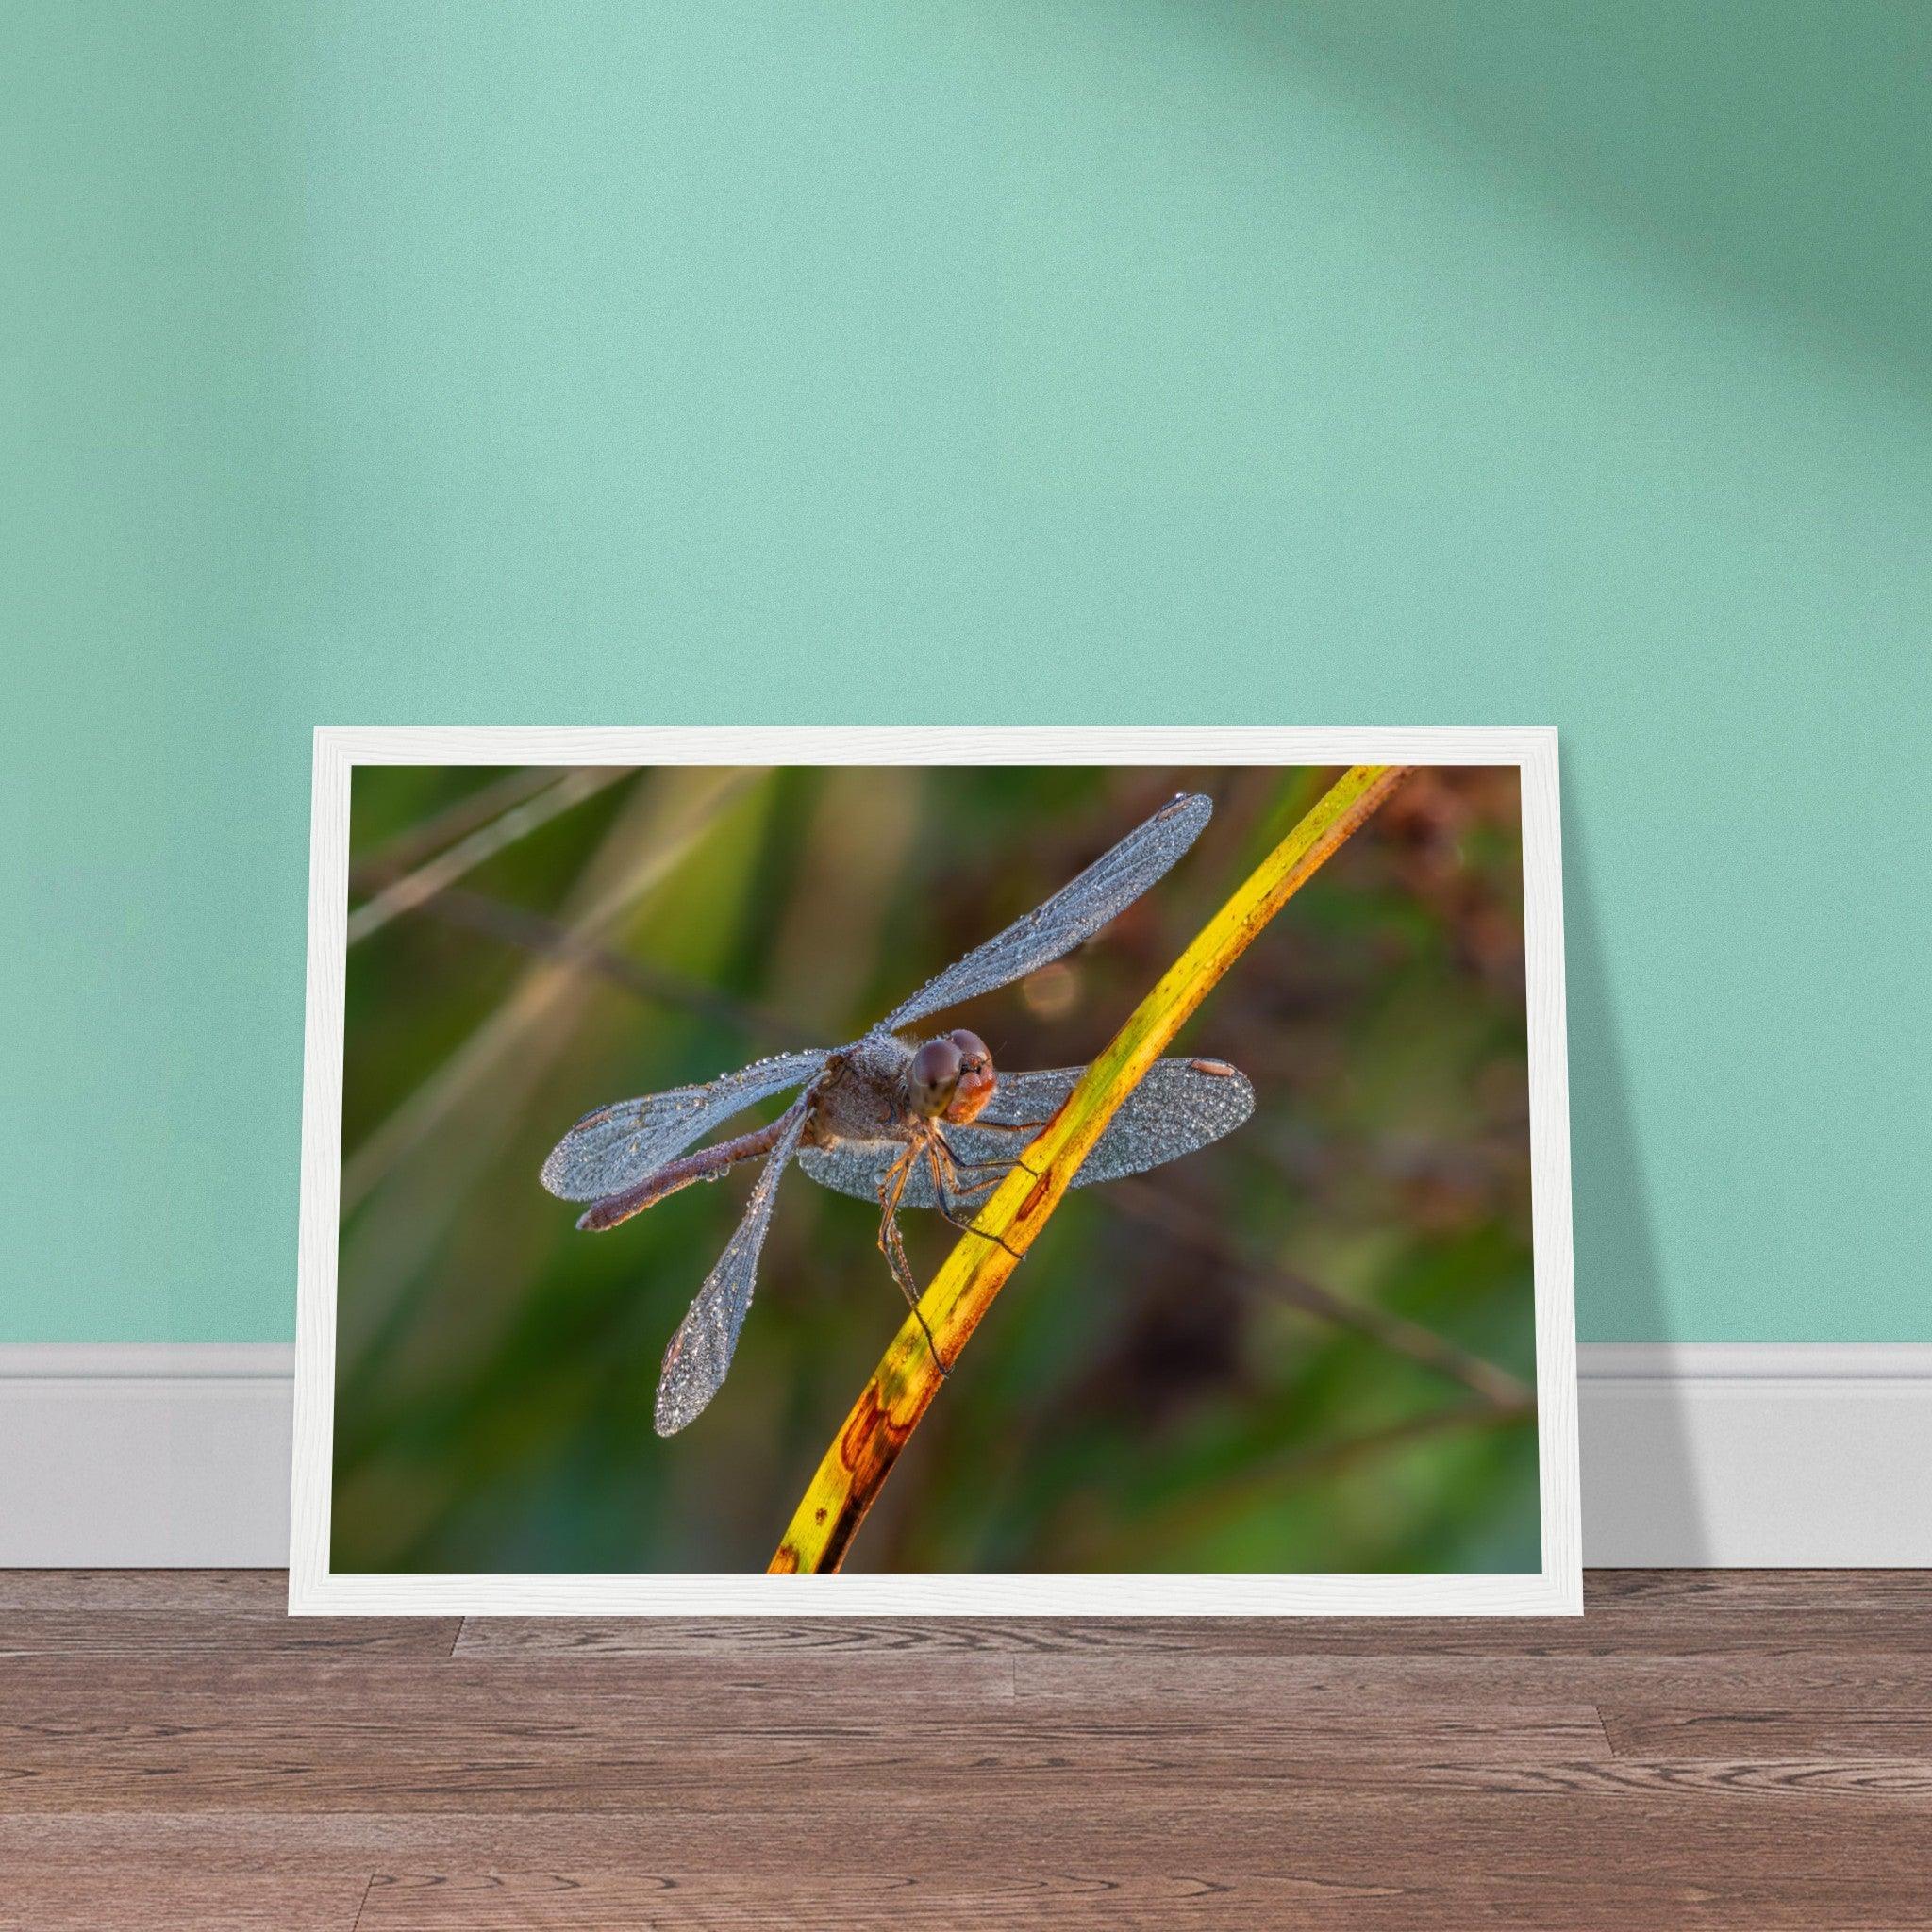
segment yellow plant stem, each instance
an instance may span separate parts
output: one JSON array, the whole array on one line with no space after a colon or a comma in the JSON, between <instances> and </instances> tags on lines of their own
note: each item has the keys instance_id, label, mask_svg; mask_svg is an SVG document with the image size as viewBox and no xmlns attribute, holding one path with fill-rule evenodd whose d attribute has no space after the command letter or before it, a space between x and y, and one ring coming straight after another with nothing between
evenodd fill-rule
<instances>
[{"instance_id":1,"label":"yellow plant stem","mask_svg":"<svg viewBox=\"0 0 1932 1932\"><path fill-rule=\"evenodd\" d=\"M949 1256L879 1362L821 1463L768 1568L774 1574L836 1571L905 1444L933 1399L942 1379L919 1317L950 1369L1123 1103L1211 990L1285 903L1376 809L1405 775L1407 767L1357 766L1340 778L1217 912L1085 1072L1058 1113L1034 1140Z\"/></svg>"}]
</instances>

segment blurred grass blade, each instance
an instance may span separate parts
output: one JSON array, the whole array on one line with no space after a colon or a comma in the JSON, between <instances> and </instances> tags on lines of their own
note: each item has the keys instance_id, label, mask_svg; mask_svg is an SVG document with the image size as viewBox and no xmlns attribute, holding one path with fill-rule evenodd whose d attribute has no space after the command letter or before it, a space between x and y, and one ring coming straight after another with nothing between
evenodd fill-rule
<instances>
[{"instance_id":1,"label":"blurred grass blade","mask_svg":"<svg viewBox=\"0 0 1932 1932\"><path fill-rule=\"evenodd\" d=\"M1087 1070L1054 1120L1036 1138L952 1252L881 1359L823 1459L769 1567L772 1574L836 1571L899 1455L937 1392L941 1377L920 1324L922 1316L948 1363L953 1362L1048 1219L1114 1114L1218 981L1287 901L1378 808L1406 774L1406 766L1358 766L1339 779L1216 913Z\"/></svg>"},{"instance_id":2,"label":"blurred grass blade","mask_svg":"<svg viewBox=\"0 0 1932 1932\"><path fill-rule=\"evenodd\" d=\"M559 767L511 767L398 829L374 850L356 853L351 861L350 885L352 892L366 896L452 846L486 824L557 783ZM358 778L358 798L369 781L365 774Z\"/></svg>"},{"instance_id":3,"label":"blurred grass blade","mask_svg":"<svg viewBox=\"0 0 1932 1932\"><path fill-rule=\"evenodd\" d=\"M451 888L425 901L420 911L449 924L484 935L514 948L594 974L641 1001L683 1009L753 1039L795 1048L811 1044L817 1036L779 1015L718 990L702 981L631 956L607 943L584 939L561 922L468 889Z\"/></svg>"},{"instance_id":4,"label":"blurred grass blade","mask_svg":"<svg viewBox=\"0 0 1932 1932\"><path fill-rule=\"evenodd\" d=\"M508 997L457 1051L342 1160L341 1209L345 1217L363 1201L389 1172L446 1124L469 1097L514 1061L516 1082L528 1082L570 1024L580 970L572 963L544 958L532 966ZM574 945L601 942L642 897L676 870L731 801L759 775L749 768L719 770L674 768L639 795L631 813L621 817L566 905L561 920ZM499 1084L491 1112L499 1123L513 1113L509 1093Z\"/></svg>"},{"instance_id":5,"label":"blurred grass blade","mask_svg":"<svg viewBox=\"0 0 1932 1932\"><path fill-rule=\"evenodd\" d=\"M421 865L386 884L347 916L346 944L355 945L404 913L414 910L513 843L617 781L633 775L629 768L581 768L571 771L534 797L523 799Z\"/></svg>"}]
</instances>

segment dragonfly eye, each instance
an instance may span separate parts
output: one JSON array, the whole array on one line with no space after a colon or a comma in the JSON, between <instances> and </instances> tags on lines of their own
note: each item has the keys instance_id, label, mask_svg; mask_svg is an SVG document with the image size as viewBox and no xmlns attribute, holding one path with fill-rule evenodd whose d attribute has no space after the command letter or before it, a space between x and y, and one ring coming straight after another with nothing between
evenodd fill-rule
<instances>
[{"instance_id":1,"label":"dragonfly eye","mask_svg":"<svg viewBox=\"0 0 1932 1932\"><path fill-rule=\"evenodd\" d=\"M962 1071L964 1057L953 1039L941 1038L927 1041L915 1052L908 1067L906 1080L908 1099L914 1109L928 1118L936 1118L944 1113L951 1101Z\"/></svg>"},{"instance_id":2,"label":"dragonfly eye","mask_svg":"<svg viewBox=\"0 0 1932 1932\"><path fill-rule=\"evenodd\" d=\"M947 1037L959 1052L963 1068L969 1074L991 1066L990 1051L979 1037L965 1029L957 1029Z\"/></svg>"}]
</instances>

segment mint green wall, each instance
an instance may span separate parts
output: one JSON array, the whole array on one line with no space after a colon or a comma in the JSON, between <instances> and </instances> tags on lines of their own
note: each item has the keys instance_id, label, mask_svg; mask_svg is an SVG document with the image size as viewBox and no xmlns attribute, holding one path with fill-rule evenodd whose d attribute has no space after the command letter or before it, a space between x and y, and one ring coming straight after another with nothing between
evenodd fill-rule
<instances>
[{"instance_id":1,"label":"mint green wall","mask_svg":"<svg viewBox=\"0 0 1932 1932\"><path fill-rule=\"evenodd\" d=\"M1932 150L1922 108L1932 14L1913 7L1639 4L963 5L79 5L11 8L0 31L3 719L0 723L0 1339L278 1339L291 1333L308 730L315 722L1556 722L1565 734L1579 1315L1585 1339L1932 1339L1926 755L1932 708Z\"/></svg>"}]
</instances>

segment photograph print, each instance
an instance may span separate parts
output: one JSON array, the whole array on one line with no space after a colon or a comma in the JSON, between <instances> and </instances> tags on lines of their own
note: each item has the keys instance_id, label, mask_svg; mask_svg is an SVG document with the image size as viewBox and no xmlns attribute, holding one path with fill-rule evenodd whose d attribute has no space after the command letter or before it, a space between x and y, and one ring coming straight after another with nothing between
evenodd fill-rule
<instances>
[{"instance_id":1,"label":"photograph print","mask_svg":"<svg viewBox=\"0 0 1932 1932\"><path fill-rule=\"evenodd\" d=\"M1528 732L1461 761L1207 759L990 762L982 732L970 762L714 761L705 734L640 734L657 756L618 761L612 737L505 733L347 733L319 756L298 1458L295 1607L775 1607L1250 1608L1564 1608L1574 1587L1575 1512L1559 943L1524 857L1555 865L1554 744ZM317 1080L318 1023L341 1078Z\"/></svg>"}]
</instances>

